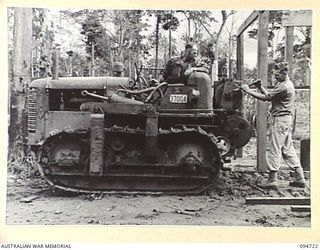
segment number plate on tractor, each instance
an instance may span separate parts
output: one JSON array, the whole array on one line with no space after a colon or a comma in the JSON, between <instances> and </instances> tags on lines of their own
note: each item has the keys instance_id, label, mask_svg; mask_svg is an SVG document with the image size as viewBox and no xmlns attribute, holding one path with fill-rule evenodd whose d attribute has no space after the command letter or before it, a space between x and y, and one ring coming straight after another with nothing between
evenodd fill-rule
<instances>
[{"instance_id":1,"label":"number plate on tractor","mask_svg":"<svg viewBox=\"0 0 320 250\"><path fill-rule=\"evenodd\" d=\"M170 97L170 103L186 103L188 102L188 98L186 94L171 94Z\"/></svg>"}]
</instances>

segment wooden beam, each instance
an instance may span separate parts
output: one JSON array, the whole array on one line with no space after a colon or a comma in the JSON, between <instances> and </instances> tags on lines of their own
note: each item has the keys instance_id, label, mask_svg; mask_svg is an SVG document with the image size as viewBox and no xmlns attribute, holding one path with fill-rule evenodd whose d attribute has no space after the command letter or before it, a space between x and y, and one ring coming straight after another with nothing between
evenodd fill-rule
<instances>
[{"instance_id":1,"label":"wooden beam","mask_svg":"<svg viewBox=\"0 0 320 250\"><path fill-rule=\"evenodd\" d=\"M311 207L309 206L291 206L291 211L294 212L311 212Z\"/></svg>"},{"instance_id":2,"label":"wooden beam","mask_svg":"<svg viewBox=\"0 0 320 250\"><path fill-rule=\"evenodd\" d=\"M295 88L294 86L295 90L310 90L310 86L295 86ZM275 86L269 86L266 88L271 89L275 88L273 87Z\"/></svg>"},{"instance_id":3,"label":"wooden beam","mask_svg":"<svg viewBox=\"0 0 320 250\"><path fill-rule=\"evenodd\" d=\"M269 11L262 11L259 16L258 41L258 77L261 81L262 84L265 88L268 84L267 74L268 72L268 31L269 15ZM267 149L267 103L259 100L257 102L257 168L258 172L267 172L267 163L265 153Z\"/></svg>"},{"instance_id":4,"label":"wooden beam","mask_svg":"<svg viewBox=\"0 0 320 250\"><path fill-rule=\"evenodd\" d=\"M283 11L282 18L282 22L283 26L287 27L288 26L294 27L308 26L312 26L312 10L301 10L295 11L289 10L291 11Z\"/></svg>"},{"instance_id":5,"label":"wooden beam","mask_svg":"<svg viewBox=\"0 0 320 250\"><path fill-rule=\"evenodd\" d=\"M237 65L236 63L237 69L237 78L238 80L242 80L244 75L244 36L245 35L241 34L237 37Z\"/></svg>"},{"instance_id":6,"label":"wooden beam","mask_svg":"<svg viewBox=\"0 0 320 250\"><path fill-rule=\"evenodd\" d=\"M258 18L260 11L253 11L246 20L242 23L237 32L237 36L240 36L254 21Z\"/></svg>"},{"instance_id":7,"label":"wooden beam","mask_svg":"<svg viewBox=\"0 0 320 250\"><path fill-rule=\"evenodd\" d=\"M310 198L304 197L252 197L250 198L246 198L246 204L257 205L310 205Z\"/></svg>"},{"instance_id":8,"label":"wooden beam","mask_svg":"<svg viewBox=\"0 0 320 250\"><path fill-rule=\"evenodd\" d=\"M237 37L237 65L236 63L237 70L237 74L236 76L238 80L242 80L244 76L244 36L245 35L241 34ZM243 156L243 148L238 148L240 149L236 149L236 156L242 158ZM243 105L242 103L239 109L240 112L243 113Z\"/></svg>"},{"instance_id":9,"label":"wooden beam","mask_svg":"<svg viewBox=\"0 0 320 250\"><path fill-rule=\"evenodd\" d=\"M305 179L310 179L310 171L304 171L304 175ZM290 177L295 178L296 178L297 173L294 171L290 171Z\"/></svg>"},{"instance_id":10,"label":"wooden beam","mask_svg":"<svg viewBox=\"0 0 320 250\"><path fill-rule=\"evenodd\" d=\"M310 90L310 86L296 86L294 87L296 91L303 90ZM265 87L268 89L272 89L276 86L269 86ZM252 86L251 85L250 89L256 89L256 87Z\"/></svg>"},{"instance_id":11,"label":"wooden beam","mask_svg":"<svg viewBox=\"0 0 320 250\"><path fill-rule=\"evenodd\" d=\"M285 30L286 31L285 34L286 45L285 48L285 59L288 63L289 69L289 76L291 80L293 79L292 77L293 55L293 51L294 33L294 27L286 27Z\"/></svg>"},{"instance_id":12,"label":"wooden beam","mask_svg":"<svg viewBox=\"0 0 320 250\"><path fill-rule=\"evenodd\" d=\"M300 161L301 165L305 172L306 171L310 171L310 138L308 139L304 139L300 140ZM310 177L310 174L309 175Z\"/></svg>"}]
</instances>

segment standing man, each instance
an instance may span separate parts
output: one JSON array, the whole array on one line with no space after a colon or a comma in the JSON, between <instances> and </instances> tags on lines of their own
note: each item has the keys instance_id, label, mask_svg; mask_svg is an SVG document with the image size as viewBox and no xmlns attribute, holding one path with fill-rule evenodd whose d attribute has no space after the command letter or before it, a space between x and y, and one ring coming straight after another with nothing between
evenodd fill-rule
<instances>
[{"instance_id":1,"label":"standing man","mask_svg":"<svg viewBox=\"0 0 320 250\"><path fill-rule=\"evenodd\" d=\"M271 116L271 123L269 128L268 145L266 155L269 177L267 181L261 185L261 187L268 188L277 188L278 183L277 176L280 166L281 156L289 168L295 171L295 181L290 182L290 186L301 187L305 187L305 180L303 170L294 148L291 136L292 136L293 114L294 110L295 92L294 86L288 75L288 62L279 62L274 65L274 70L275 78L277 82L275 87L270 91L268 91L260 84L256 86L261 93L251 90L247 84L241 86L244 91L248 94L259 100L266 101L270 101L272 105L270 110Z\"/></svg>"}]
</instances>

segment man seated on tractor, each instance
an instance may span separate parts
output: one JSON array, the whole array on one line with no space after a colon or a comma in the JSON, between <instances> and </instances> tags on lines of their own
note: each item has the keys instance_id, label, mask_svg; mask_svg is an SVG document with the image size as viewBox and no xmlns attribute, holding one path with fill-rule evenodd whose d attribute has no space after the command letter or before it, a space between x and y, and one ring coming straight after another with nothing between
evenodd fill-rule
<instances>
[{"instance_id":1,"label":"man seated on tractor","mask_svg":"<svg viewBox=\"0 0 320 250\"><path fill-rule=\"evenodd\" d=\"M162 81L170 83L186 83L190 75L193 71L200 71L209 74L210 68L210 61L206 58L199 56L198 49L196 45L187 44L185 47L185 50L182 56L174 57L170 58L168 62L167 62L163 71L163 77Z\"/></svg>"}]
</instances>

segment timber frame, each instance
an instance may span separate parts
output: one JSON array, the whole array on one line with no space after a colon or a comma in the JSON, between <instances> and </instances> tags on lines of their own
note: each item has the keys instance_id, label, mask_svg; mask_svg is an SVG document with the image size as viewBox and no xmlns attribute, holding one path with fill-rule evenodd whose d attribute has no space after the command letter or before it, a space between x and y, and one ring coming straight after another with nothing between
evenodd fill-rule
<instances>
[{"instance_id":1,"label":"timber frame","mask_svg":"<svg viewBox=\"0 0 320 250\"><path fill-rule=\"evenodd\" d=\"M237 32L237 79L241 81L244 77L244 32L254 21L258 19L258 38L257 61L257 70L258 78L261 79L262 85L266 88L268 88L267 74L268 72L268 36L269 10L257 11L252 12L239 28ZM285 49L285 58L289 65L289 76L292 77L293 51L294 29L295 26L312 26L312 11L308 10L303 11L289 11L283 20L285 28L285 38L286 42ZM267 147L267 103L257 100L257 115L256 119L257 123L257 172L267 172L267 164L265 154ZM310 90L310 85L300 89L305 89Z\"/></svg>"},{"instance_id":2,"label":"timber frame","mask_svg":"<svg viewBox=\"0 0 320 250\"><path fill-rule=\"evenodd\" d=\"M253 11L250 15L239 28L237 34L237 79L242 80L244 77L244 71L243 73L244 65L244 32L255 20L259 19L258 36L258 63L257 67L258 71L258 78L261 79L261 82L264 87L267 87L268 56L267 52L268 48L268 31L269 15L269 11ZM257 170L260 172L267 172L267 164L265 154L267 147L267 116L265 115L267 111L267 104L261 101L257 101Z\"/></svg>"}]
</instances>

